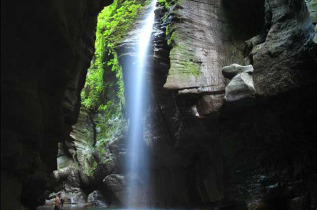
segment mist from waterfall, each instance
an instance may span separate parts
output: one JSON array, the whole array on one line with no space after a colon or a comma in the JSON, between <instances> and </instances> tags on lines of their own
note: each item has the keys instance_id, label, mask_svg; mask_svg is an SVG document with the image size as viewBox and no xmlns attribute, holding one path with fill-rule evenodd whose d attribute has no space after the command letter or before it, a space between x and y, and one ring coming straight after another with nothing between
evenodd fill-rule
<instances>
[{"instance_id":1,"label":"mist from waterfall","mask_svg":"<svg viewBox=\"0 0 317 210\"><path fill-rule=\"evenodd\" d=\"M146 185L148 177L147 174L147 155L146 155L143 131L145 116L146 103L149 99L149 87L147 86L146 75L148 58L152 32L154 23L154 13L156 0L153 0L145 16L145 19L141 21L140 28L137 39L137 48L135 64L130 67L134 69L129 69L129 88L130 108L129 119L128 146L127 168L129 176L127 204L128 207L135 207L139 205L144 205L145 199L144 185Z\"/></svg>"}]
</instances>

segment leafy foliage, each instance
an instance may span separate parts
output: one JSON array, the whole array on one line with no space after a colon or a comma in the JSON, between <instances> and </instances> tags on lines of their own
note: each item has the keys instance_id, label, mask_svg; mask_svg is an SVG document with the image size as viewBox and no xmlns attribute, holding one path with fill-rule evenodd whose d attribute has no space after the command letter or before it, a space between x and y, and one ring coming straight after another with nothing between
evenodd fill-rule
<instances>
[{"instance_id":1,"label":"leafy foliage","mask_svg":"<svg viewBox=\"0 0 317 210\"><path fill-rule=\"evenodd\" d=\"M117 105L119 103L124 105L124 86L121 66L119 64L117 55L114 49L115 45L121 41L132 25L140 10L147 1L137 0L131 1L115 0L113 4L107 7L99 14L98 19L96 35L95 50L94 58L88 71L85 87L81 95L82 97L82 104L86 109L93 110L107 110L114 106L121 107ZM117 91L116 99L109 97L109 92L109 88L113 88ZM111 71L115 76L116 84L108 84L115 82L106 77L112 76L111 73L105 73L105 71Z\"/></svg>"},{"instance_id":2,"label":"leafy foliage","mask_svg":"<svg viewBox=\"0 0 317 210\"><path fill-rule=\"evenodd\" d=\"M124 85L122 69L119 63L117 54L114 47L121 42L130 29L138 15L144 5L151 1L139 0L115 0L114 3L102 10L98 17L95 46L95 53L86 77L86 83L81 95L82 103L82 107L89 112L99 113L94 120L98 129L95 147L93 149L106 158L105 147L106 143L118 139L123 139L123 135L126 130L126 121L123 115L123 109L125 105L124 90ZM90 172L94 170L95 166L94 164Z\"/></svg>"},{"instance_id":3,"label":"leafy foliage","mask_svg":"<svg viewBox=\"0 0 317 210\"><path fill-rule=\"evenodd\" d=\"M157 1L159 5L163 5L168 11L169 7L169 3L165 0L159 0Z\"/></svg>"}]
</instances>

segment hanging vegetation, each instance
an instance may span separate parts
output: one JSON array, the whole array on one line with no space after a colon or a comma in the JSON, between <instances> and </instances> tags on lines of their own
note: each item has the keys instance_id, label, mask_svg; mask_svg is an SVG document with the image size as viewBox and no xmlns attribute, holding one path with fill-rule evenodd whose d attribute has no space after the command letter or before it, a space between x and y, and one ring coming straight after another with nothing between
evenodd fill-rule
<instances>
[{"instance_id":1,"label":"hanging vegetation","mask_svg":"<svg viewBox=\"0 0 317 210\"><path fill-rule=\"evenodd\" d=\"M109 141L120 138L120 136L124 133L126 122L122 112L125 105L124 90L124 84L123 80L122 69L118 61L117 55L114 49L116 45L121 42L130 29L143 6L151 1L137 0L132 1L116 0L109 7L105 7L98 17L95 46L95 53L87 74L85 86L81 94L82 108L92 113L99 113L102 115L96 115L95 121L98 132L96 139L96 147L101 149L101 154L104 149L102 145Z\"/></svg>"},{"instance_id":2,"label":"hanging vegetation","mask_svg":"<svg viewBox=\"0 0 317 210\"><path fill-rule=\"evenodd\" d=\"M111 109L111 106L120 107L118 104L124 105L124 87L122 75L122 70L118 62L117 55L114 50L114 46L121 41L130 28L139 11L146 2L141 0L129 1L115 0L113 4L107 7L99 14L97 26L94 58L88 71L85 88L82 93L82 104L86 109L95 110L104 110ZM106 77L111 75L104 72L109 71L114 72L116 79L116 84L108 84L114 81ZM109 93L114 91L116 92L116 101L110 94L109 98Z\"/></svg>"}]
</instances>

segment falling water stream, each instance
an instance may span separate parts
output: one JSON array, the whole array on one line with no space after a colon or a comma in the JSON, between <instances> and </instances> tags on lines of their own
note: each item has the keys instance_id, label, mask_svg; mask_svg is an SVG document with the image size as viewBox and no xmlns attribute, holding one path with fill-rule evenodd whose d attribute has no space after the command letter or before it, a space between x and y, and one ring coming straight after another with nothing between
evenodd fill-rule
<instances>
[{"instance_id":1,"label":"falling water stream","mask_svg":"<svg viewBox=\"0 0 317 210\"><path fill-rule=\"evenodd\" d=\"M128 207L134 207L144 205L145 201L145 197L144 186L142 187L147 181L147 174L146 170L147 166L147 156L144 147L145 147L144 143L143 130L145 116L144 115L146 103L148 99L148 95L147 95L149 87L147 87L145 77L147 69L147 63L153 27L154 21L154 13L156 0L153 0L149 10L144 19L141 23L141 27L137 34L137 52L136 65L132 65L134 69L130 69L129 80L129 93L131 94L129 131L128 136L129 154L127 160L127 168L129 176L127 204Z\"/></svg>"},{"instance_id":2,"label":"falling water stream","mask_svg":"<svg viewBox=\"0 0 317 210\"><path fill-rule=\"evenodd\" d=\"M127 65L128 78L129 82L128 88L128 92L130 100L129 105L129 128L127 140L128 146L128 150L126 164L126 168L128 176L128 187L125 207L132 208L145 207L147 202L146 199L146 193L144 189L149 187L146 184L148 180L148 175L147 166L148 162L145 150L143 131L145 116L146 103L149 99L149 88L147 84L146 77L147 68L149 67L148 63L150 51L151 38L152 34L155 16L154 11L155 10L156 0L152 0L151 4L147 10L145 17L140 23L140 28L137 33L136 46L135 52L132 53L137 56L132 62ZM79 207L66 205L64 209L82 209ZM37 209L49 209L53 207L45 206Z\"/></svg>"}]
</instances>

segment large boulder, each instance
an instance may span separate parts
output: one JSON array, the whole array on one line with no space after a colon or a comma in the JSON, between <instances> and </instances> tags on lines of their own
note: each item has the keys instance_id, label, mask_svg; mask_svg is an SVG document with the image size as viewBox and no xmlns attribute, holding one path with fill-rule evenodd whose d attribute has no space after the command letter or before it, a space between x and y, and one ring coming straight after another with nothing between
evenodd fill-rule
<instances>
[{"instance_id":1,"label":"large boulder","mask_svg":"<svg viewBox=\"0 0 317 210\"><path fill-rule=\"evenodd\" d=\"M223 67L222 72L222 73L226 78L231 79L238 74L244 72L249 73L253 72L253 68L252 65L243 66L238 64L231 64L231 65Z\"/></svg>"},{"instance_id":2,"label":"large boulder","mask_svg":"<svg viewBox=\"0 0 317 210\"><path fill-rule=\"evenodd\" d=\"M103 182L106 187L106 188L110 190L113 197L112 202L113 205L123 205L125 202L128 194L127 187L128 182L125 176L117 174L113 174L106 176L106 177Z\"/></svg>"},{"instance_id":3,"label":"large boulder","mask_svg":"<svg viewBox=\"0 0 317 210\"><path fill-rule=\"evenodd\" d=\"M112 174L107 176L104 180L104 184L106 188L110 191L113 197L112 200L112 205L117 206L127 206L125 205L136 207L142 207L146 206L146 202L149 202L144 198L146 198L145 189L146 187L140 177L134 174L134 175L129 174L131 175L124 176L120 174Z\"/></svg>"},{"instance_id":4,"label":"large boulder","mask_svg":"<svg viewBox=\"0 0 317 210\"><path fill-rule=\"evenodd\" d=\"M107 207L106 201L103 195L99 190L96 190L94 191L88 195L88 200L87 198L88 203L92 204L93 206L100 207Z\"/></svg>"},{"instance_id":5,"label":"large boulder","mask_svg":"<svg viewBox=\"0 0 317 210\"><path fill-rule=\"evenodd\" d=\"M237 101L245 98L252 97L255 95L255 90L252 77L250 74L246 73L241 73L234 77L226 87L225 92L226 90L225 96L225 100L229 102Z\"/></svg>"},{"instance_id":6,"label":"large boulder","mask_svg":"<svg viewBox=\"0 0 317 210\"><path fill-rule=\"evenodd\" d=\"M232 102L247 98L253 97L255 94L255 90L253 80L251 73L253 72L253 68L252 65L244 66L243 66L236 64L231 64L233 65L225 66L222 71L223 75L228 78L232 78L232 79L226 87L225 90L225 95L224 99L229 102Z\"/></svg>"}]
</instances>

